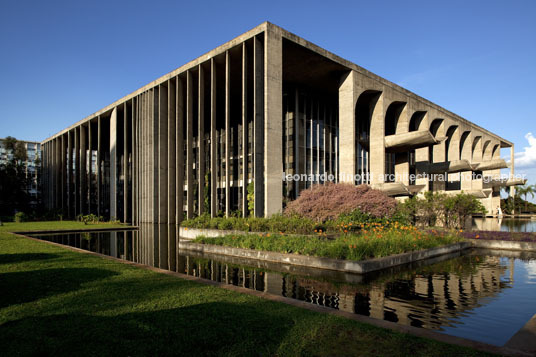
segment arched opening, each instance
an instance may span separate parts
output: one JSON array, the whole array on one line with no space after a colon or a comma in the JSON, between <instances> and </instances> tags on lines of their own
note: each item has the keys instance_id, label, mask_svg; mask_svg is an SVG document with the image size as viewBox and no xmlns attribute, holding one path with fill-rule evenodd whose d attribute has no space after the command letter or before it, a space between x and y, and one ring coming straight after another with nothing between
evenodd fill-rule
<instances>
[{"instance_id":1,"label":"arched opening","mask_svg":"<svg viewBox=\"0 0 536 357\"><path fill-rule=\"evenodd\" d=\"M438 133L439 129L443 122L443 119L439 118L435 118L430 125L430 131L433 136L436 137ZM436 145L430 145L429 148L429 162L432 163L434 162L434 146Z\"/></svg>"},{"instance_id":2,"label":"arched opening","mask_svg":"<svg viewBox=\"0 0 536 357\"><path fill-rule=\"evenodd\" d=\"M409 123L409 130L410 132L419 130L420 127L423 122L426 112L424 111L416 111L412 116Z\"/></svg>"},{"instance_id":3,"label":"arched opening","mask_svg":"<svg viewBox=\"0 0 536 357\"><path fill-rule=\"evenodd\" d=\"M492 150L491 157L494 158L500 158L500 146L501 145L498 144L494 145Z\"/></svg>"},{"instance_id":4,"label":"arched opening","mask_svg":"<svg viewBox=\"0 0 536 357\"><path fill-rule=\"evenodd\" d=\"M445 142L445 161L459 160L459 134L457 125L451 125L447 130L446 134L447 138ZM456 190L460 190L461 184L460 175L457 173L453 174L447 174L448 176L445 189L448 191Z\"/></svg>"},{"instance_id":5,"label":"arched opening","mask_svg":"<svg viewBox=\"0 0 536 357\"><path fill-rule=\"evenodd\" d=\"M491 160L492 158L491 152L492 152L491 140L486 140L483 145L482 148L483 157L482 155L483 160Z\"/></svg>"},{"instance_id":6,"label":"arched opening","mask_svg":"<svg viewBox=\"0 0 536 357\"><path fill-rule=\"evenodd\" d=\"M355 184L361 184L370 183L370 179L369 175L370 171L370 130L372 115L376 104L382 92L374 91L364 91L359 97L356 104L355 114L356 126L356 167L356 177Z\"/></svg>"},{"instance_id":7,"label":"arched opening","mask_svg":"<svg viewBox=\"0 0 536 357\"><path fill-rule=\"evenodd\" d=\"M392 102L389 106L386 112L385 119L384 132L385 136L394 135L400 130L399 125L400 116L406 104L405 102ZM403 162L404 160L408 160L408 157L401 157L403 156L407 156L407 153L401 153L397 154L393 153L385 153L385 166L386 182L395 182L395 168L398 156L398 161Z\"/></svg>"},{"instance_id":8,"label":"arched opening","mask_svg":"<svg viewBox=\"0 0 536 357\"><path fill-rule=\"evenodd\" d=\"M418 131L421 127L421 125L424 125L424 119L426 115L426 111L416 111L412 116L409 123L409 132ZM409 152L409 185L416 185L416 176L417 172L416 167L416 150L412 148Z\"/></svg>"},{"instance_id":9,"label":"arched opening","mask_svg":"<svg viewBox=\"0 0 536 357\"><path fill-rule=\"evenodd\" d=\"M460 140L460 158L466 160L470 160L470 156L469 145L467 144L467 140L470 134L470 131L466 131L462 133Z\"/></svg>"}]
</instances>

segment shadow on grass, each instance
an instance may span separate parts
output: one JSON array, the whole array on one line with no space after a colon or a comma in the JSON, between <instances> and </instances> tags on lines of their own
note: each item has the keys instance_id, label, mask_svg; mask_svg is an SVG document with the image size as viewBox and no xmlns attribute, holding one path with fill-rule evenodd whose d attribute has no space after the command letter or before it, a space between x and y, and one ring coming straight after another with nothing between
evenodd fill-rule
<instances>
[{"instance_id":1,"label":"shadow on grass","mask_svg":"<svg viewBox=\"0 0 536 357\"><path fill-rule=\"evenodd\" d=\"M43 253L17 253L15 254L0 254L0 264L12 264L30 261L40 260L53 259L59 256L55 254Z\"/></svg>"},{"instance_id":2,"label":"shadow on grass","mask_svg":"<svg viewBox=\"0 0 536 357\"><path fill-rule=\"evenodd\" d=\"M61 294L79 289L82 284L93 281L106 278L117 273L102 269L86 268L66 268L62 269L47 269L18 272L5 273L0 275L0 308L15 304L19 304L37 300L57 294Z\"/></svg>"},{"instance_id":3,"label":"shadow on grass","mask_svg":"<svg viewBox=\"0 0 536 357\"><path fill-rule=\"evenodd\" d=\"M273 354L293 324L292 317L281 314L271 314L262 309L262 304L236 304L221 302L212 302L173 309L132 313L107 317L82 314L66 314L27 318L6 323L0 326L0 343L3 355L118 355L199 355L228 354L262 355Z\"/></svg>"}]
</instances>

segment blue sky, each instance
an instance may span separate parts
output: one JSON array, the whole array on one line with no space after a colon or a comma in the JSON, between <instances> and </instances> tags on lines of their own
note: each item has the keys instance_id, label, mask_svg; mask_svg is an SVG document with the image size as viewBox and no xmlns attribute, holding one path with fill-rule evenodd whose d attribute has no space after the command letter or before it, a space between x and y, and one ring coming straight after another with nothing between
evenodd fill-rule
<instances>
[{"instance_id":1,"label":"blue sky","mask_svg":"<svg viewBox=\"0 0 536 357\"><path fill-rule=\"evenodd\" d=\"M0 13L0 138L9 135L28 140L41 140L219 45L265 21L270 21L418 94L514 142L524 167L515 171L527 173L531 183L536 183L536 139L529 145L530 133L536 135L536 116L533 109L536 103L536 1L305 1L221 1L207 2L149 1L3 1Z\"/></svg>"}]
</instances>

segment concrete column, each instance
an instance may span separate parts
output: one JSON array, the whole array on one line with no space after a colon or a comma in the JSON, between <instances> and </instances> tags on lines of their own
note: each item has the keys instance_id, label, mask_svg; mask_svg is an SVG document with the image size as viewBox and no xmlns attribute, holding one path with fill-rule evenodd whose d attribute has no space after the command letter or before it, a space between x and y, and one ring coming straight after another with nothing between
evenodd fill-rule
<instances>
[{"instance_id":1,"label":"concrete column","mask_svg":"<svg viewBox=\"0 0 536 357\"><path fill-rule=\"evenodd\" d=\"M210 143L210 159L211 175L210 177L211 181L210 185L211 189L210 191L211 199L211 217L215 217L217 214L218 201L217 190L217 167L218 169L217 153L218 137L216 129L216 95L217 91L216 82L216 65L213 57L210 61L211 69L211 90L210 101L211 114Z\"/></svg>"},{"instance_id":2,"label":"concrete column","mask_svg":"<svg viewBox=\"0 0 536 357\"><path fill-rule=\"evenodd\" d=\"M91 204L91 200L93 189L92 185L93 163L93 157L92 153L93 149L92 142L93 144L92 133L92 123L91 119L88 123L88 163L87 186L88 197L87 208L88 206L87 213L89 214L93 213L93 208Z\"/></svg>"},{"instance_id":3,"label":"concrete column","mask_svg":"<svg viewBox=\"0 0 536 357\"><path fill-rule=\"evenodd\" d=\"M476 139L476 144L473 152L472 159L472 163L481 163L482 161L483 155L482 148L483 142L483 138L481 137ZM475 179L475 177L472 177L471 185L472 189L482 190L483 186L483 180L481 179Z\"/></svg>"},{"instance_id":4,"label":"concrete column","mask_svg":"<svg viewBox=\"0 0 536 357\"><path fill-rule=\"evenodd\" d=\"M74 181L75 185L74 192L74 215L76 216L81 213L80 210L80 168L81 164L80 155L80 126L74 128L75 140L74 148L75 154L75 174Z\"/></svg>"},{"instance_id":5,"label":"concrete column","mask_svg":"<svg viewBox=\"0 0 536 357\"><path fill-rule=\"evenodd\" d=\"M138 190L137 192L138 184L138 142L138 128L137 130L138 121L137 117L138 113L138 97L134 97L131 102L132 108L131 128L132 132L131 135L132 139L131 144L131 148L132 152L131 157L131 172L132 176L131 195L131 205L132 225L139 225L138 216ZM133 244L135 240L135 235L133 233Z\"/></svg>"},{"instance_id":6,"label":"concrete column","mask_svg":"<svg viewBox=\"0 0 536 357\"><path fill-rule=\"evenodd\" d=\"M168 169L167 167L168 175L168 195L167 199L168 207L168 218L167 220L169 224L175 224L177 212L176 209L176 200L177 192L182 193L182 191L177 191L176 188L176 173L177 169L176 165L177 161L176 144L177 137L176 126L176 79L172 79L167 82L168 88L167 99L168 109L167 107L168 119L168 141L167 145L168 151Z\"/></svg>"},{"instance_id":7,"label":"concrete column","mask_svg":"<svg viewBox=\"0 0 536 357\"><path fill-rule=\"evenodd\" d=\"M339 178L340 182L347 182L354 183L354 176L356 173L356 129L355 108L357 97L355 82L355 72L351 71L342 77L339 88L339 134L340 140L339 153L341 158L340 163L340 167Z\"/></svg>"},{"instance_id":8,"label":"concrete column","mask_svg":"<svg viewBox=\"0 0 536 357\"><path fill-rule=\"evenodd\" d=\"M117 214L117 106L112 111L110 119L110 144L109 148L110 158L110 220L118 219Z\"/></svg>"},{"instance_id":9,"label":"concrete column","mask_svg":"<svg viewBox=\"0 0 536 357\"><path fill-rule=\"evenodd\" d=\"M229 51L226 51L225 56L226 61L225 62L225 216L228 217L230 216L230 198L231 194L230 185L230 56Z\"/></svg>"},{"instance_id":10,"label":"concrete column","mask_svg":"<svg viewBox=\"0 0 536 357\"><path fill-rule=\"evenodd\" d=\"M56 166L55 172L56 174L55 184L56 194L56 203L55 208L61 210L63 207L62 194L63 192L62 187L61 176L62 178L61 167L61 137L57 137L55 140L56 145L55 146L56 156L55 154Z\"/></svg>"},{"instance_id":11,"label":"concrete column","mask_svg":"<svg viewBox=\"0 0 536 357\"><path fill-rule=\"evenodd\" d=\"M123 174L124 178L123 185L123 216L122 218L124 223L129 221L128 209L129 195L128 185L129 181L129 169L128 165L129 161L128 134L128 107L127 102L124 102L123 107L123 132L122 136L123 138Z\"/></svg>"},{"instance_id":12,"label":"concrete column","mask_svg":"<svg viewBox=\"0 0 536 357\"><path fill-rule=\"evenodd\" d=\"M168 224L168 140L168 88L161 84L158 87L159 93L158 98L159 102L158 109L158 143L157 143L159 152L158 163L158 223L163 224Z\"/></svg>"},{"instance_id":13,"label":"concrete column","mask_svg":"<svg viewBox=\"0 0 536 357\"><path fill-rule=\"evenodd\" d=\"M432 147L433 153L433 162L436 163L445 162L446 158L445 144L442 142L437 144ZM433 184L433 190L438 191L445 190L445 181L435 180ZM443 119L436 133L435 137L445 136L445 123Z\"/></svg>"},{"instance_id":14,"label":"concrete column","mask_svg":"<svg viewBox=\"0 0 536 357\"><path fill-rule=\"evenodd\" d=\"M160 183L159 179L160 175L159 164L159 149L160 145L159 138L159 93L160 95L158 88L154 88L151 92L152 93L151 106L151 122L152 126L151 135L151 148L153 155L152 154L151 171L151 184L150 188L151 192L151 206L150 208L151 212L150 223L159 223L159 189ZM167 99L167 90L165 92L166 97ZM165 216L167 220L167 213ZM165 117L167 121L167 115ZM165 107L167 108L167 103ZM167 164L167 159L165 161ZM167 178L165 182L167 183Z\"/></svg>"},{"instance_id":15,"label":"concrete column","mask_svg":"<svg viewBox=\"0 0 536 357\"><path fill-rule=\"evenodd\" d=\"M66 181L67 201L66 199L67 207L67 217L72 218L72 176L73 160L72 153L73 147L71 131L67 131L67 158L66 177Z\"/></svg>"},{"instance_id":16,"label":"concrete column","mask_svg":"<svg viewBox=\"0 0 536 357\"><path fill-rule=\"evenodd\" d=\"M182 81L179 77L176 77L176 223L179 224L183 221L183 210L184 204L183 200L184 186L184 108L184 93Z\"/></svg>"},{"instance_id":17,"label":"concrete column","mask_svg":"<svg viewBox=\"0 0 536 357\"><path fill-rule=\"evenodd\" d=\"M66 177L66 141L67 139L66 134L62 134L61 139L61 158L60 162L61 168L61 205L62 214L65 215L67 206L66 201L67 196Z\"/></svg>"},{"instance_id":18,"label":"concrete column","mask_svg":"<svg viewBox=\"0 0 536 357\"><path fill-rule=\"evenodd\" d=\"M370 130L370 176L371 174L370 180L371 184L380 184L384 182L385 174L385 146L384 142L385 132L385 113L388 107L384 105L384 100L385 94L382 93L375 104L372 114ZM341 163L343 160L341 156Z\"/></svg>"},{"instance_id":19,"label":"concrete column","mask_svg":"<svg viewBox=\"0 0 536 357\"><path fill-rule=\"evenodd\" d=\"M282 72L282 38L280 33L273 32L268 29L265 31L264 74L264 115L265 119L264 124L265 137L264 141L265 169L265 204L264 215L269 216L282 211L283 185L282 179L283 169L282 146L282 119L283 115L282 108Z\"/></svg>"},{"instance_id":20,"label":"concrete column","mask_svg":"<svg viewBox=\"0 0 536 357\"><path fill-rule=\"evenodd\" d=\"M448 161L460 160L460 129L456 127L452 132L449 139L449 143L446 149L448 156ZM455 181L460 180L460 173L455 173L451 174L448 174L449 181Z\"/></svg>"},{"instance_id":21,"label":"concrete column","mask_svg":"<svg viewBox=\"0 0 536 357\"><path fill-rule=\"evenodd\" d=\"M147 110L148 92L144 92L141 97L140 127L140 142L141 140L140 149L141 153L140 162L141 160L140 169L140 215L142 223L146 223L148 218L147 211L148 206L147 203L147 180L148 150L147 143L148 129Z\"/></svg>"},{"instance_id":22,"label":"concrete column","mask_svg":"<svg viewBox=\"0 0 536 357\"><path fill-rule=\"evenodd\" d=\"M200 215L204 213L204 206L205 176L205 130L204 126L205 118L204 107L205 109L204 94L205 89L204 82L204 71L202 65L198 65L198 143L199 167L197 168L198 176L198 205L199 203L198 214Z\"/></svg>"},{"instance_id":23,"label":"concrete column","mask_svg":"<svg viewBox=\"0 0 536 357\"><path fill-rule=\"evenodd\" d=\"M254 196L254 215L257 217L264 217L264 138L264 64L263 45L260 38L257 35L254 39L254 65L253 63L254 71L254 96L253 100L254 112L253 144Z\"/></svg>"},{"instance_id":24,"label":"concrete column","mask_svg":"<svg viewBox=\"0 0 536 357\"><path fill-rule=\"evenodd\" d=\"M101 153L101 144L102 140L101 136L102 132L101 125L101 118L99 115L97 118L97 155L96 159L97 163L96 171L97 175L97 185L96 189L97 193L97 214L99 217L103 214L102 209L102 179L101 162L102 158Z\"/></svg>"},{"instance_id":25,"label":"concrete column","mask_svg":"<svg viewBox=\"0 0 536 357\"><path fill-rule=\"evenodd\" d=\"M510 148L510 178L513 179L515 174L515 154L514 145L513 142ZM510 186L510 197L515 197L515 186ZM500 150L500 149L501 148L497 149Z\"/></svg>"},{"instance_id":26,"label":"concrete column","mask_svg":"<svg viewBox=\"0 0 536 357\"><path fill-rule=\"evenodd\" d=\"M401 153L395 153L395 180L409 186L409 152L403 152ZM409 129L409 121L410 119L408 115L408 104L406 103L402 109L400 113L397 121L396 134L408 133Z\"/></svg>"},{"instance_id":27,"label":"concrete column","mask_svg":"<svg viewBox=\"0 0 536 357\"><path fill-rule=\"evenodd\" d=\"M80 214L86 214L87 202L87 150L86 152L87 144L87 138L86 131L84 125L81 125L80 128Z\"/></svg>"},{"instance_id":28,"label":"concrete column","mask_svg":"<svg viewBox=\"0 0 536 357\"><path fill-rule=\"evenodd\" d=\"M242 199L242 206L241 208L243 217L247 217L248 213L247 191L248 181L248 129L247 106L247 63L247 49L246 44L244 41L242 44Z\"/></svg>"},{"instance_id":29,"label":"concrete column","mask_svg":"<svg viewBox=\"0 0 536 357\"><path fill-rule=\"evenodd\" d=\"M186 171L187 181L187 219L193 218L193 203L194 199L193 194L193 167L194 163L193 146L193 83L191 71L187 71L186 76L187 76L186 105L187 142L186 149L186 159L187 167Z\"/></svg>"},{"instance_id":30,"label":"concrete column","mask_svg":"<svg viewBox=\"0 0 536 357\"><path fill-rule=\"evenodd\" d=\"M460 157L462 160L466 160L470 162L472 161L472 148L473 136L470 132L465 139L462 145L461 153ZM461 173L460 172L461 186L461 190L471 190L471 181L472 171L466 171ZM434 151L434 163L435 161L435 157L436 153Z\"/></svg>"}]
</instances>

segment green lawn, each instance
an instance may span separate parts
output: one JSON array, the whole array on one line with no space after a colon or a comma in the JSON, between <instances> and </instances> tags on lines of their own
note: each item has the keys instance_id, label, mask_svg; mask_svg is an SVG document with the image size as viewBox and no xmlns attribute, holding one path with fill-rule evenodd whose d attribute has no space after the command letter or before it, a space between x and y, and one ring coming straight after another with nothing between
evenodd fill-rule
<instances>
[{"instance_id":1,"label":"green lawn","mask_svg":"<svg viewBox=\"0 0 536 357\"><path fill-rule=\"evenodd\" d=\"M125 224L104 222L91 224L93 223L84 224L83 222L73 221L41 221L37 222L26 222L22 223L10 222L4 222L2 226L0 226L0 232L8 232L29 231L52 230L98 229L109 228L118 228L125 227Z\"/></svg>"},{"instance_id":2,"label":"green lawn","mask_svg":"<svg viewBox=\"0 0 536 357\"><path fill-rule=\"evenodd\" d=\"M398 333L335 316L310 311L248 295L149 271L96 256L75 252L64 248L8 234L5 225L0 232L0 343L2 355L200 355L383 355L387 356L482 355L475 351ZM44 225L20 224L18 230L42 229ZM62 227L73 228L75 224L63 222Z\"/></svg>"}]
</instances>

